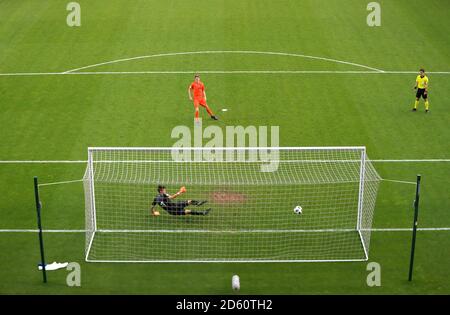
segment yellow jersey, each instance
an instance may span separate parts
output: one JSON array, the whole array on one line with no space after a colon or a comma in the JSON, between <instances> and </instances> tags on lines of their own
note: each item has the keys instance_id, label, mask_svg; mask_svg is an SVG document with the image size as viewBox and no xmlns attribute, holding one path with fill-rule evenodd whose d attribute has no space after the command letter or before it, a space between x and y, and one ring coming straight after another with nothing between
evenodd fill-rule
<instances>
[{"instance_id":1,"label":"yellow jersey","mask_svg":"<svg viewBox=\"0 0 450 315\"><path fill-rule=\"evenodd\" d=\"M419 75L418 75L416 79L417 85L417 87L421 89L426 89L424 88L428 87L428 81L429 81L427 76L425 74L423 78Z\"/></svg>"}]
</instances>

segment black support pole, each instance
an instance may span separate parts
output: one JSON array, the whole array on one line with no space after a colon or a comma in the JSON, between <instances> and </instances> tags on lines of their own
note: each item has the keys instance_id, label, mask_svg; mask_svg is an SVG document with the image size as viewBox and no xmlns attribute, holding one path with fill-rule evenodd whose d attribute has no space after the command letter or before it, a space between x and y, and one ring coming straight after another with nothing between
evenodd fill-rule
<instances>
[{"instance_id":1,"label":"black support pole","mask_svg":"<svg viewBox=\"0 0 450 315\"><path fill-rule=\"evenodd\" d=\"M414 217L413 228L412 237L411 252L410 259L409 272L408 281L412 281L413 272L413 268L415 251L416 236L418 223L419 202L420 186L421 179L421 175L417 175L416 190L416 194L414 202Z\"/></svg>"},{"instance_id":2,"label":"black support pole","mask_svg":"<svg viewBox=\"0 0 450 315\"><path fill-rule=\"evenodd\" d=\"M34 184L35 198L37 214L37 221L39 237L40 250L43 281L45 284L47 281L45 265L44 247L43 238L41 219L41 210L42 206L40 201L39 194L38 178L34 176Z\"/></svg>"}]
</instances>

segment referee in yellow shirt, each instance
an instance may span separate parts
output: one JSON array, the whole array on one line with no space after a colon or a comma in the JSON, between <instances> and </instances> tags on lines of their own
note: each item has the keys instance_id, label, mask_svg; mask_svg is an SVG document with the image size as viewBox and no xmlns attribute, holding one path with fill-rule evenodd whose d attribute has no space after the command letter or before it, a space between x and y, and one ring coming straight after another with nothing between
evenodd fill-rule
<instances>
[{"instance_id":1,"label":"referee in yellow shirt","mask_svg":"<svg viewBox=\"0 0 450 315\"><path fill-rule=\"evenodd\" d=\"M428 84L429 80L427 76L425 75L425 71L423 68L419 70L419 74L416 78L414 89L417 89L416 98L416 100L414 104L413 111L417 111L417 107L421 96L424 99L425 103L425 112L427 113L429 112L428 91Z\"/></svg>"}]
</instances>

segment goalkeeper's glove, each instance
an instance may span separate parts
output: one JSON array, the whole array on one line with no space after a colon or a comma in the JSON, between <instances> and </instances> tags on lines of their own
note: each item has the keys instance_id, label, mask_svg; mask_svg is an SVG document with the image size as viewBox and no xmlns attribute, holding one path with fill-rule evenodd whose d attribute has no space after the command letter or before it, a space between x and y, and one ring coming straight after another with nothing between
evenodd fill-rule
<instances>
[{"instance_id":1,"label":"goalkeeper's glove","mask_svg":"<svg viewBox=\"0 0 450 315\"><path fill-rule=\"evenodd\" d=\"M179 193L185 193L186 191L186 190L185 186L182 186L179 191Z\"/></svg>"}]
</instances>

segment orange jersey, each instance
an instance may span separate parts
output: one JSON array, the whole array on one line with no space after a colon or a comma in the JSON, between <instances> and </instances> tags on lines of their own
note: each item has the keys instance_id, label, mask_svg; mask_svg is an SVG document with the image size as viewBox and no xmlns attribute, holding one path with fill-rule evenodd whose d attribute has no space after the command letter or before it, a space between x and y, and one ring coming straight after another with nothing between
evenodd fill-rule
<instances>
[{"instance_id":1,"label":"orange jersey","mask_svg":"<svg viewBox=\"0 0 450 315\"><path fill-rule=\"evenodd\" d=\"M190 89L194 90L193 91L193 95L195 99L203 99L204 97L205 86L204 85L202 82L196 83L198 82L194 82L190 85Z\"/></svg>"}]
</instances>

